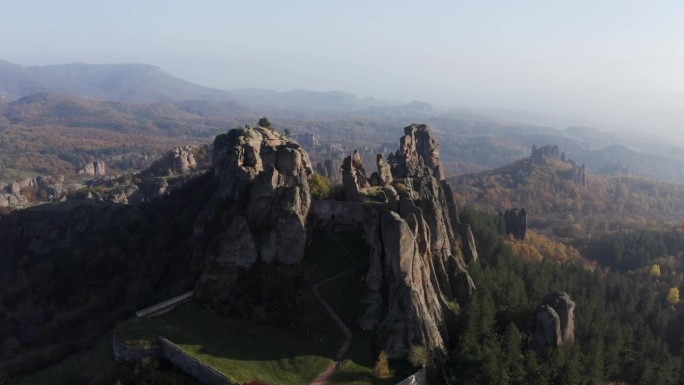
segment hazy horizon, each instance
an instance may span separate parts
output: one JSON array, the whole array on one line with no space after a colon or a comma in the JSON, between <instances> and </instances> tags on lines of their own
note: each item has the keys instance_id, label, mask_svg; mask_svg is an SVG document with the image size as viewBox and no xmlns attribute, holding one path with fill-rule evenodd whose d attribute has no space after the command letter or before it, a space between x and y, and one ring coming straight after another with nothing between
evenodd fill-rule
<instances>
[{"instance_id":1,"label":"hazy horizon","mask_svg":"<svg viewBox=\"0 0 684 385\"><path fill-rule=\"evenodd\" d=\"M610 129L630 129L684 138L678 127L684 123L684 77L678 76L684 57L684 45L678 39L684 30L679 20L684 5L673 1L631 2L626 1L553 3L542 1L503 2L428 1L417 4L408 1L344 2L299 1L295 4L267 1L234 3L214 1L176 4L154 0L94 4L84 0L68 0L60 2L14 2L6 6L0 26L1 59L24 65L139 62L155 65L175 76L205 86L223 89L251 87L282 91L298 89L321 91L339 90L366 97L403 101L422 100L444 107L528 111L561 118L578 125L590 125Z\"/></svg>"}]
</instances>

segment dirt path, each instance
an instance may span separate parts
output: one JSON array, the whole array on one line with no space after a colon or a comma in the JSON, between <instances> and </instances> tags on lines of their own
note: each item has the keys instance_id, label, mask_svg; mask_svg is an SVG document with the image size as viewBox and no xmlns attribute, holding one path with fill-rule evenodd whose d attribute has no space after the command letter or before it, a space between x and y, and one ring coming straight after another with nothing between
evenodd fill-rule
<instances>
[{"instance_id":1,"label":"dirt path","mask_svg":"<svg viewBox=\"0 0 684 385\"><path fill-rule=\"evenodd\" d=\"M319 287L337 279L344 275L356 270L356 268L352 267L320 282L312 286L312 290L314 295L338 326L343 332L345 337L345 341L338 351L334 359L325 370L316 377L309 385L324 385L337 371L344 363L343 359L351 343L352 337L351 331L328 303L320 294ZM334 239L338 246L350 259L351 264L355 266L355 262L351 254L337 237L330 231L330 236Z\"/></svg>"}]
</instances>

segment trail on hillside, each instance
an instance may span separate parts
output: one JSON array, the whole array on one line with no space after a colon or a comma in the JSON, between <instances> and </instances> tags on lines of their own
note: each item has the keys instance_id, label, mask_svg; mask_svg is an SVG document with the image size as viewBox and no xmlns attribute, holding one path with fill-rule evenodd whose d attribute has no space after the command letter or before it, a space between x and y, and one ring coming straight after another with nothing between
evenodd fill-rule
<instances>
[{"instance_id":1,"label":"trail on hillside","mask_svg":"<svg viewBox=\"0 0 684 385\"><path fill-rule=\"evenodd\" d=\"M319 290L320 286L335 280L357 269L353 267L343 271L332 277L327 278L312 286L312 290L314 295L342 331L345 337L345 341L338 351L334 359L323 372L318 375L309 385L324 385L337 371L344 363L343 359L352 341L352 333L339 316L329 304L321 295ZM355 262L351 254L333 232L328 232L338 246L350 260L351 264L355 266Z\"/></svg>"}]
</instances>

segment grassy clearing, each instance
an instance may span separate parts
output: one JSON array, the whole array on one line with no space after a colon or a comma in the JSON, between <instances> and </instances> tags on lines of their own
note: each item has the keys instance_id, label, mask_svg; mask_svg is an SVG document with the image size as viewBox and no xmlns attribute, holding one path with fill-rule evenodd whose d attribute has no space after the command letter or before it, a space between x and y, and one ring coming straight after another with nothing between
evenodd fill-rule
<instances>
[{"instance_id":1,"label":"grassy clearing","mask_svg":"<svg viewBox=\"0 0 684 385\"><path fill-rule=\"evenodd\" d=\"M126 340L151 340L160 336L166 337L189 353L231 377L235 382L243 383L255 380L270 384L301 384L309 382L320 372L326 368L333 353L323 341L316 341L294 334L288 330L266 325L258 325L248 321L219 318L197 303L190 302L162 316L146 319L134 319L120 326L119 331Z\"/></svg>"},{"instance_id":2,"label":"grassy clearing","mask_svg":"<svg viewBox=\"0 0 684 385\"><path fill-rule=\"evenodd\" d=\"M256 380L271 385L296 385L307 384L326 368L344 341L342 333L308 289L304 296L303 311L306 315L307 335L298 335L285 328L258 324L245 320L218 318L198 303L191 302L161 316L148 319L133 319L119 326L118 331L127 341L150 342L163 335L189 353L229 376L237 383L244 383ZM363 273L367 267L368 248L357 234L345 233L337 235L352 255L351 259L328 234L320 232L315 235L304 262L314 268L307 287L356 265L359 269L321 287L321 293L344 320L349 320L354 335L348 355L348 360L328 383L333 384L374 385L394 384L411 372L405 365L392 363L392 368L396 369L394 378L379 380L373 377L373 368L378 352L374 345L375 337L374 333L364 332L352 325L363 309L362 300L364 293Z\"/></svg>"},{"instance_id":3,"label":"grassy clearing","mask_svg":"<svg viewBox=\"0 0 684 385\"><path fill-rule=\"evenodd\" d=\"M324 233L315 234L314 241L311 246L311 250L321 251L312 262L320 270L320 279L330 276L354 266L359 269L355 272L349 273L332 282L323 285L320 289L322 295L352 331L352 343L347 354L347 361L334 376L330 379L329 384L361 385L377 385L394 384L416 371L404 362L391 362L390 366L393 371L393 377L382 380L374 377L373 370L379 351L376 345L376 337L374 333L362 330L356 326L356 321L362 314L365 309L363 301L367 294L366 284L364 280L368 265L369 247L358 233L343 232L335 234L352 256L345 254L330 236Z\"/></svg>"}]
</instances>

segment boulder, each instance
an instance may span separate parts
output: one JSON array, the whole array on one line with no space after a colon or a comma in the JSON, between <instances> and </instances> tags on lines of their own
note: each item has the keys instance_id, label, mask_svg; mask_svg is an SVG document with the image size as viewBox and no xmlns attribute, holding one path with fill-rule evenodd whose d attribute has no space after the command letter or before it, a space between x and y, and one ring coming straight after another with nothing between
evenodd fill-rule
<instances>
[{"instance_id":1,"label":"boulder","mask_svg":"<svg viewBox=\"0 0 684 385\"><path fill-rule=\"evenodd\" d=\"M79 169L77 173L80 175L91 176L104 176L106 173L105 163L102 161L96 161L90 162L85 164L81 169Z\"/></svg>"},{"instance_id":2,"label":"boulder","mask_svg":"<svg viewBox=\"0 0 684 385\"><path fill-rule=\"evenodd\" d=\"M535 313L533 324L532 337L529 344L530 349L541 355L545 353L548 348L555 348L566 345L572 345L574 342L574 315L575 303L566 292L555 292L546 295L537 309Z\"/></svg>"}]
</instances>

